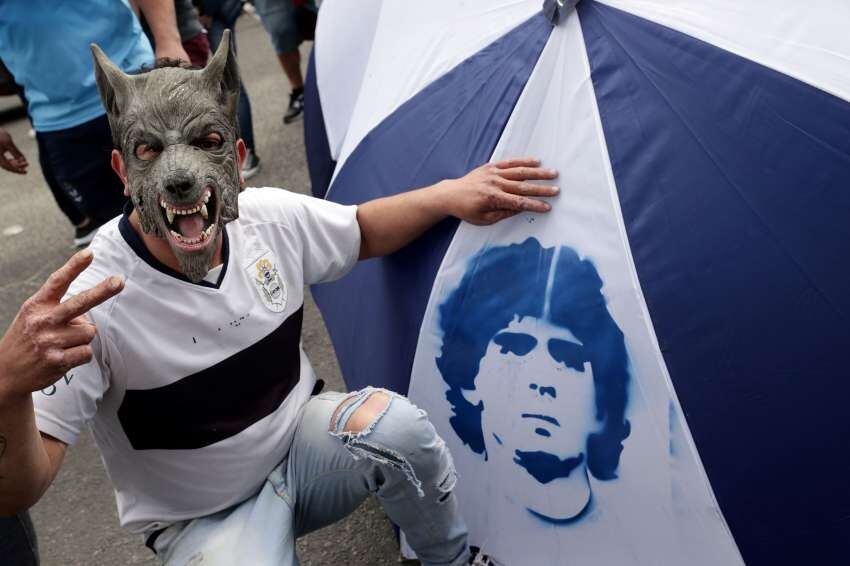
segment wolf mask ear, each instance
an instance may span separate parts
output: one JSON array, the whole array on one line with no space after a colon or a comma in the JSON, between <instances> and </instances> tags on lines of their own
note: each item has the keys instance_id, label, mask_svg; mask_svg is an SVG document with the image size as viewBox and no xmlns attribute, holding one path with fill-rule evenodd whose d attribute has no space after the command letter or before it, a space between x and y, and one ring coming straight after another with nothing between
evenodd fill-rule
<instances>
[{"instance_id":1,"label":"wolf mask ear","mask_svg":"<svg viewBox=\"0 0 850 566\"><path fill-rule=\"evenodd\" d=\"M235 119L240 87L240 81L238 67L235 54L231 46L231 30L225 30L217 50L202 72L203 79L206 88L210 91L218 94L220 102L225 106L229 115Z\"/></svg>"},{"instance_id":2,"label":"wolf mask ear","mask_svg":"<svg viewBox=\"0 0 850 566\"><path fill-rule=\"evenodd\" d=\"M127 75L111 62L102 50L95 44L90 44L95 64L95 76L97 85L102 101L107 112L111 123L118 120L129 102L131 77Z\"/></svg>"}]
</instances>

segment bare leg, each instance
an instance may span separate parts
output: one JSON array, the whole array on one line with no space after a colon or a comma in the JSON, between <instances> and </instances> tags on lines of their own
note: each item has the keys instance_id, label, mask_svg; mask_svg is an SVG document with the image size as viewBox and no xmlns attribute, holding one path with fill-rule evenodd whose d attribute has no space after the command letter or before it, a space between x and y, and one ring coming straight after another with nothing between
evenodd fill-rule
<instances>
[{"instance_id":1,"label":"bare leg","mask_svg":"<svg viewBox=\"0 0 850 566\"><path fill-rule=\"evenodd\" d=\"M294 50L286 53L278 54L279 61L292 87L289 103L283 119L284 123L288 124L292 122L302 114L304 105L304 83L300 65L300 54L297 48Z\"/></svg>"},{"instance_id":2,"label":"bare leg","mask_svg":"<svg viewBox=\"0 0 850 566\"><path fill-rule=\"evenodd\" d=\"M290 52L278 54L279 61L284 72L289 80L291 86L294 91L303 88L304 82L300 64L301 62L300 52L296 49Z\"/></svg>"}]
</instances>

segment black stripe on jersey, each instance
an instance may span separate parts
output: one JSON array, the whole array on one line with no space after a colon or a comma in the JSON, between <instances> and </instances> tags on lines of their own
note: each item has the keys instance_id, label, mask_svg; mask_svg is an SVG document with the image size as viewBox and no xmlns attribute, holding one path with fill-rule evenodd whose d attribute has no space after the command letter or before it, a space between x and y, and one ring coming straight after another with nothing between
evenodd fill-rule
<instances>
[{"instance_id":1,"label":"black stripe on jersey","mask_svg":"<svg viewBox=\"0 0 850 566\"><path fill-rule=\"evenodd\" d=\"M272 413L278 408L300 379L300 341L303 313L303 305L275 330L254 344L206 369L159 388L143 390L127 389L118 412L119 420L133 448L137 450L158 449L195 449L205 447L235 435Z\"/></svg>"}]
</instances>

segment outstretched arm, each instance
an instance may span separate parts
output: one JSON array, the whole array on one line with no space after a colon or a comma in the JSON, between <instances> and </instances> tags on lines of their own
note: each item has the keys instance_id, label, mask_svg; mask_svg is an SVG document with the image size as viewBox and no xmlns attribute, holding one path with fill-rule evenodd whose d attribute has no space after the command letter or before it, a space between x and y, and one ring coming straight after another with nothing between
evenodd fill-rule
<instances>
[{"instance_id":1,"label":"outstretched arm","mask_svg":"<svg viewBox=\"0 0 850 566\"><path fill-rule=\"evenodd\" d=\"M97 330L84 316L90 309L121 291L123 283L118 277L111 277L94 287L60 303L71 283L92 261L92 252L84 251L74 256L48 279L39 291L24 303L13 322L0 341L0 516L10 515L33 505L41 496L53 480L64 456L65 444L41 434L36 427L31 393L48 387L70 369L89 361L93 355L90 344Z\"/></svg>"},{"instance_id":2,"label":"outstretched arm","mask_svg":"<svg viewBox=\"0 0 850 566\"><path fill-rule=\"evenodd\" d=\"M558 194L558 187L533 183L528 181L549 180L557 177L557 171L540 167L539 159L521 158L483 165L460 179L447 180L425 188L367 202L359 206L357 216L361 232L360 260L390 254L408 244L438 222L451 215L476 225L488 225L525 211L544 213L550 209L550 205L534 197L551 197Z\"/></svg>"}]
</instances>

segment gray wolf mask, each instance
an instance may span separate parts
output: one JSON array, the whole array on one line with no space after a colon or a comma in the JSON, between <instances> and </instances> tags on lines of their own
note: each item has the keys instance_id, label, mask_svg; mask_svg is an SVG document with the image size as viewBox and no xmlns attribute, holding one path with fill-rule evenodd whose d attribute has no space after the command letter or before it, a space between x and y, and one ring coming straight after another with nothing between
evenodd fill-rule
<instances>
[{"instance_id":1,"label":"gray wolf mask","mask_svg":"<svg viewBox=\"0 0 850 566\"><path fill-rule=\"evenodd\" d=\"M129 193L145 233L167 240L183 272L190 280L198 282L206 275L221 231L226 223L238 217L238 196L240 185L237 150L238 130L236 117L240 80L235 56L230 48L230 32L226 30L218 49L205 69L195 70L178 67L162 67L137 75L127 75L111 62L97 45L92 45L97 86L106 109L115 147L120 151L125 165Z\"/></svg>"}]
</instances>

